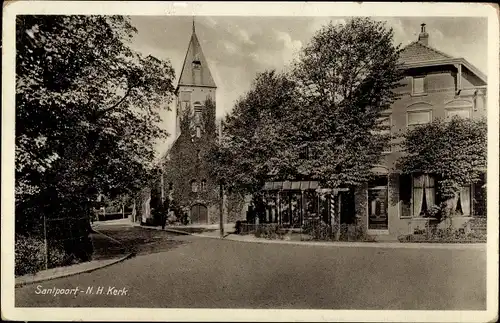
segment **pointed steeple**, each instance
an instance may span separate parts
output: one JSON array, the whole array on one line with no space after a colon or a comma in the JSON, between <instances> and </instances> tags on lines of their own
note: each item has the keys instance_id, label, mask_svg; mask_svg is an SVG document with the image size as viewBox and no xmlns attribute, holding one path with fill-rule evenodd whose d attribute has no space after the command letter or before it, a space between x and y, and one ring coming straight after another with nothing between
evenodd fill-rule
<instances>
[{"instance_id":1,"label":"pointed steeple","mask_svg":"<svg viewBox=\"0 0 500 323\"><path fill-rule=\"evenodd\" d=\"M192 33L187 52L184 61L177 88L182 85L185 86L199 86L216 88L216 85L213 79L207 62L196 34L194 17L193 16L192 29Z\"/></svg>"}]
</instances>

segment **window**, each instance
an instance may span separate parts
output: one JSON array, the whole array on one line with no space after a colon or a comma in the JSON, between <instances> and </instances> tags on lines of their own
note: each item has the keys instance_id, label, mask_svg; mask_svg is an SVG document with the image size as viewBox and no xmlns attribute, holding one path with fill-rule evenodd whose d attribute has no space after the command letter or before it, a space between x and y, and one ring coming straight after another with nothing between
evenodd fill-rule
<instances>
[{"instance_id":1,"label":"window","mask_svg":"<svg viewBox=\"0 0 500 323\"><path fill-rule=\"evenodd\" d=\"M198 125L196 128L196 137L199 138L201 137L201 129Z\"/></svg>"},{"instance_id":2,"label":"window","mask_svg":"<svg viewBox=\"0 0 500 323\"><path fill-rule=\"evenodd\" d=\"M412 212L411 211L412 187L412 180L411 176L406 174L399 175L399 204L400 212L399 214L400 218L407 218L411 217Z\"/></svg>"},{"instance_id":3,"label":"window","mask_svg":"<svg viewBox=\"0 0 500 323\"><path fill-rule=\"evenodd\" d=\"M407 112L407 124L408 128L411 128L416 126L419 125L430 123L432 118L430 109L427 111L411 111Z\"/></svg>"},{"instance_id":4,"label":"window","mask_svg":"<svg viewBox=\"0 0 500 323\"><path fill-rule=\"evenodd\" d=\"M421 175L417 175L413 176L413 191L412 195L413 207L413 217L421 217L428 213L432 206L436 205L436 196L435 179L433 176L426 174Z\"/></svg>"},{"instance_id":5,"label":"window","mask_svg":"<svg viewBox=\"0 0 500 323\"><path fill-rule=\"evenodd\" d=\"M201 150L198 149L197 152L197 160L201 160Z\"/></svg>"},{"instance_id":6,"label":"window","mask_svg":"<svg viewBox=\"0 0 500 323\"><path fill-rule=\"evenodd\" d=\"M201 190L202 192L206 192L207 190L206 184L206 180L202 180L201 183Z\"/></svg>"},{"instance_id":7,"label":"window","mask_svg":"<svg viewBox=\"0 0 500 323\"><path fill-rule=\"evenodd\" d=\"M380 133L384 135L391 135L392 119L391 115L387 115L387 116L382 117L379 119L380 123L380 125L384 127L384 128ZM392 149L392 147L390 139L389 140L387 144L384 148L382 152L385 153L391 153Z\"/></svg>"},{"instance_id":8,"label":"window","mask_svg":"<svg viewBox=\"0 0 500 323\"><path fill-rule=\"evenodd\" d=\"M199 125L202 121L202 107L200 103L199 102L195 102L194 107L194 111L195 123Z\"/></svg>"},{"instance_id":9,"label":"window","mask_svg":"<svg viewBox=\"0 0 500 323\"><path fill-rule=\"evenodd\" d=\"M486 217L487 212L486 205L486 181L485 174L481 174L480 180L472 185L472 196L473 198L472 203L473 205L472 210L473 216L482 217Z\"/></svg>"},{"instance_id":10,"label":"window","mask_svg":"<svg viewBox=\"0 0 500 323\"><path fill-rule=\"evenodd\" d=\"M453 201L453 207L457 215L466 216L471 216L472 214L471 202L472 200L472 187L473 186L469 185L467 186L461 187L458 193L455 197Z\"/></svg>"},{"instance_id":11,"label":"window","mask_svg":"<svg viewBox=\"0 0 500 323\"><path fill-rule=\"evenodd\" d=\"M191 100L191 92L189 91L181 91L180 96L181 103L182 102L190 102Z\"/></svg>"},{"instance_id":12,"label":"window","mask_svg":"<svg viewBox=\"0 0 500 323\"><path fill-rule=\"evenodd\" d=\"M414 77L413 80L412 85L413 83L412 92L414 94L421 94L425 93L425 89L424 84L425 78L423 77Z\"/></svg>"},{"instance_id":13,"label":"window","mask_svg":"<svg viewBox=\"0 0 500 323\"><path fill-rule=\"evenodd\" d=\"M464 118L466 119L470 118L471 112L471 108L465 107L458 107L456 108L447 108L446 111L446 119L449 120L456 116L460 118Z\"/></svg>"},{"instance_id":14,"label":"window","mask_svg":"<svg viewBox=\"0 0 500 323\"><path fill-rule=\"evenodd\" d=\"M191 183L191 191L194 192L198 192L198 184L196 180L192 180Z\"/></svg>"}]
</instances>

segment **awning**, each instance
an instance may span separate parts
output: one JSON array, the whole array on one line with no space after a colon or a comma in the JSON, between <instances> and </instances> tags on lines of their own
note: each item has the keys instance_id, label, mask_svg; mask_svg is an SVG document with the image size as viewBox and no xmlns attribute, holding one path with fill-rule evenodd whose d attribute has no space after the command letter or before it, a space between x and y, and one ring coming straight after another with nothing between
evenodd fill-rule
<instances>
[{"instance_id":1,"label":"awning","mask_svg":"<svg viewBox=\"0 0 500 323\"><path fill-rule=\"evenodd\" d=\"M287 181L283 182L279 181L281 182L265 182L265 184L263 188L263 190L267 191L272 190L315 190L319 188L319 182L317 181Z\"/></svg>"}]
</instances>

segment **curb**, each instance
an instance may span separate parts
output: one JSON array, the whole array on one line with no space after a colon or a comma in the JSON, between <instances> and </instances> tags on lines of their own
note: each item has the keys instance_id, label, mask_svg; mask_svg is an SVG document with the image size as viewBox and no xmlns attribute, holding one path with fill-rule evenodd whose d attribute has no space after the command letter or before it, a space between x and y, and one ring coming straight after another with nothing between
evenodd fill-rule
<instances>
[{"instance_id":1,"label":"curb","mask_svg":"<svg viewBox=\"0 0 500 323\"><path fill-rule=\"evenodd\" d=\"M123 261L132 257L136 254L133 253L129 253L121 258L116 258L108 263L97 265L94 267L75 272L69 273L64 273L58 274L48 277L33 278L27 281L20 281L15 283L15 287L18 287L35 283L45 281L47 281L60 278L67 277L90 272L110 266ZM16 279L22 278L27 276L21 276Z\"/></svg>"},{"instance_id":2,"label":"curb","mask_svg":"<svg viewBox=\"0 0 500 323\"><path fill-rule=\"evenodd\" d=\"M90 272L113 265L117 263L121 262L134 256L136 254L133 252L128 252L123 256L118 258L105 260L103 262L105 263L97 264L90 268L79 270L74 272L66 273L62 273L56 274L46 277L36 277L36 275L28 275L17 277L16 280L20 280L15 283L15 287L18 287L39 282L52 280L55 279L67 277ZM101 232L95 228L91 228L94 233L102 235L117 243L124 245L120 241L113 238ZM29 277L33 277L30 280ZM21 281L25 279L27 281ZM64 268L63 266L59 268ZM85 263L80 264L86 264Z\"/></svg>"},{"instance_id":3,"label":"curb","mask_svg":"<svg viewBox=\"0 0 500 323\"><path fill-rule=\"evenodd\" d=\"M393 249L452 249L459 250L482 249L486 249L486 243L472 243L464 244L442 243L412 243L390 242L322 242L300 241L268 240L264 239L260 240L248 239L239 239L231 236L232 234L226 234L222 239L218 236L206 235L202 233L190 233L178 230L170 229L165 229L164 231L176 233L184 235L188 235L205 238L234 241L248 243L273 244L293 245L317 247L363 247L370 248ZM139 226L141 227L156 230L163 230L154 227Z\"/></svg>"}]
</instances>

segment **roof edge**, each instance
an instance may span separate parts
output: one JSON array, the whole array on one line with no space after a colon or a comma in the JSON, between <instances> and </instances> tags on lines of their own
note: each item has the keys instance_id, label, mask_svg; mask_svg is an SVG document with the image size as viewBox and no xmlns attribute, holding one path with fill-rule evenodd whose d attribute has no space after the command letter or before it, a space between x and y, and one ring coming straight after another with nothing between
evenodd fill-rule
<instances>
[{"instance_id":1,"label":"roof edge","mask_svg":"<svg viewBox=\"0 0 500 323\"><path fill-rule=\"evenodd\" d=\"M472 72L478 77L485 83L487 83L487 76L466 60L463 58L448 58L446 59L442 59L422 61L418 62L408 63L403 63L401 67L403 69L417 68L422 67L435 66L446 65L461 64L463 65Z\"/></svg>"}]
</instances>

